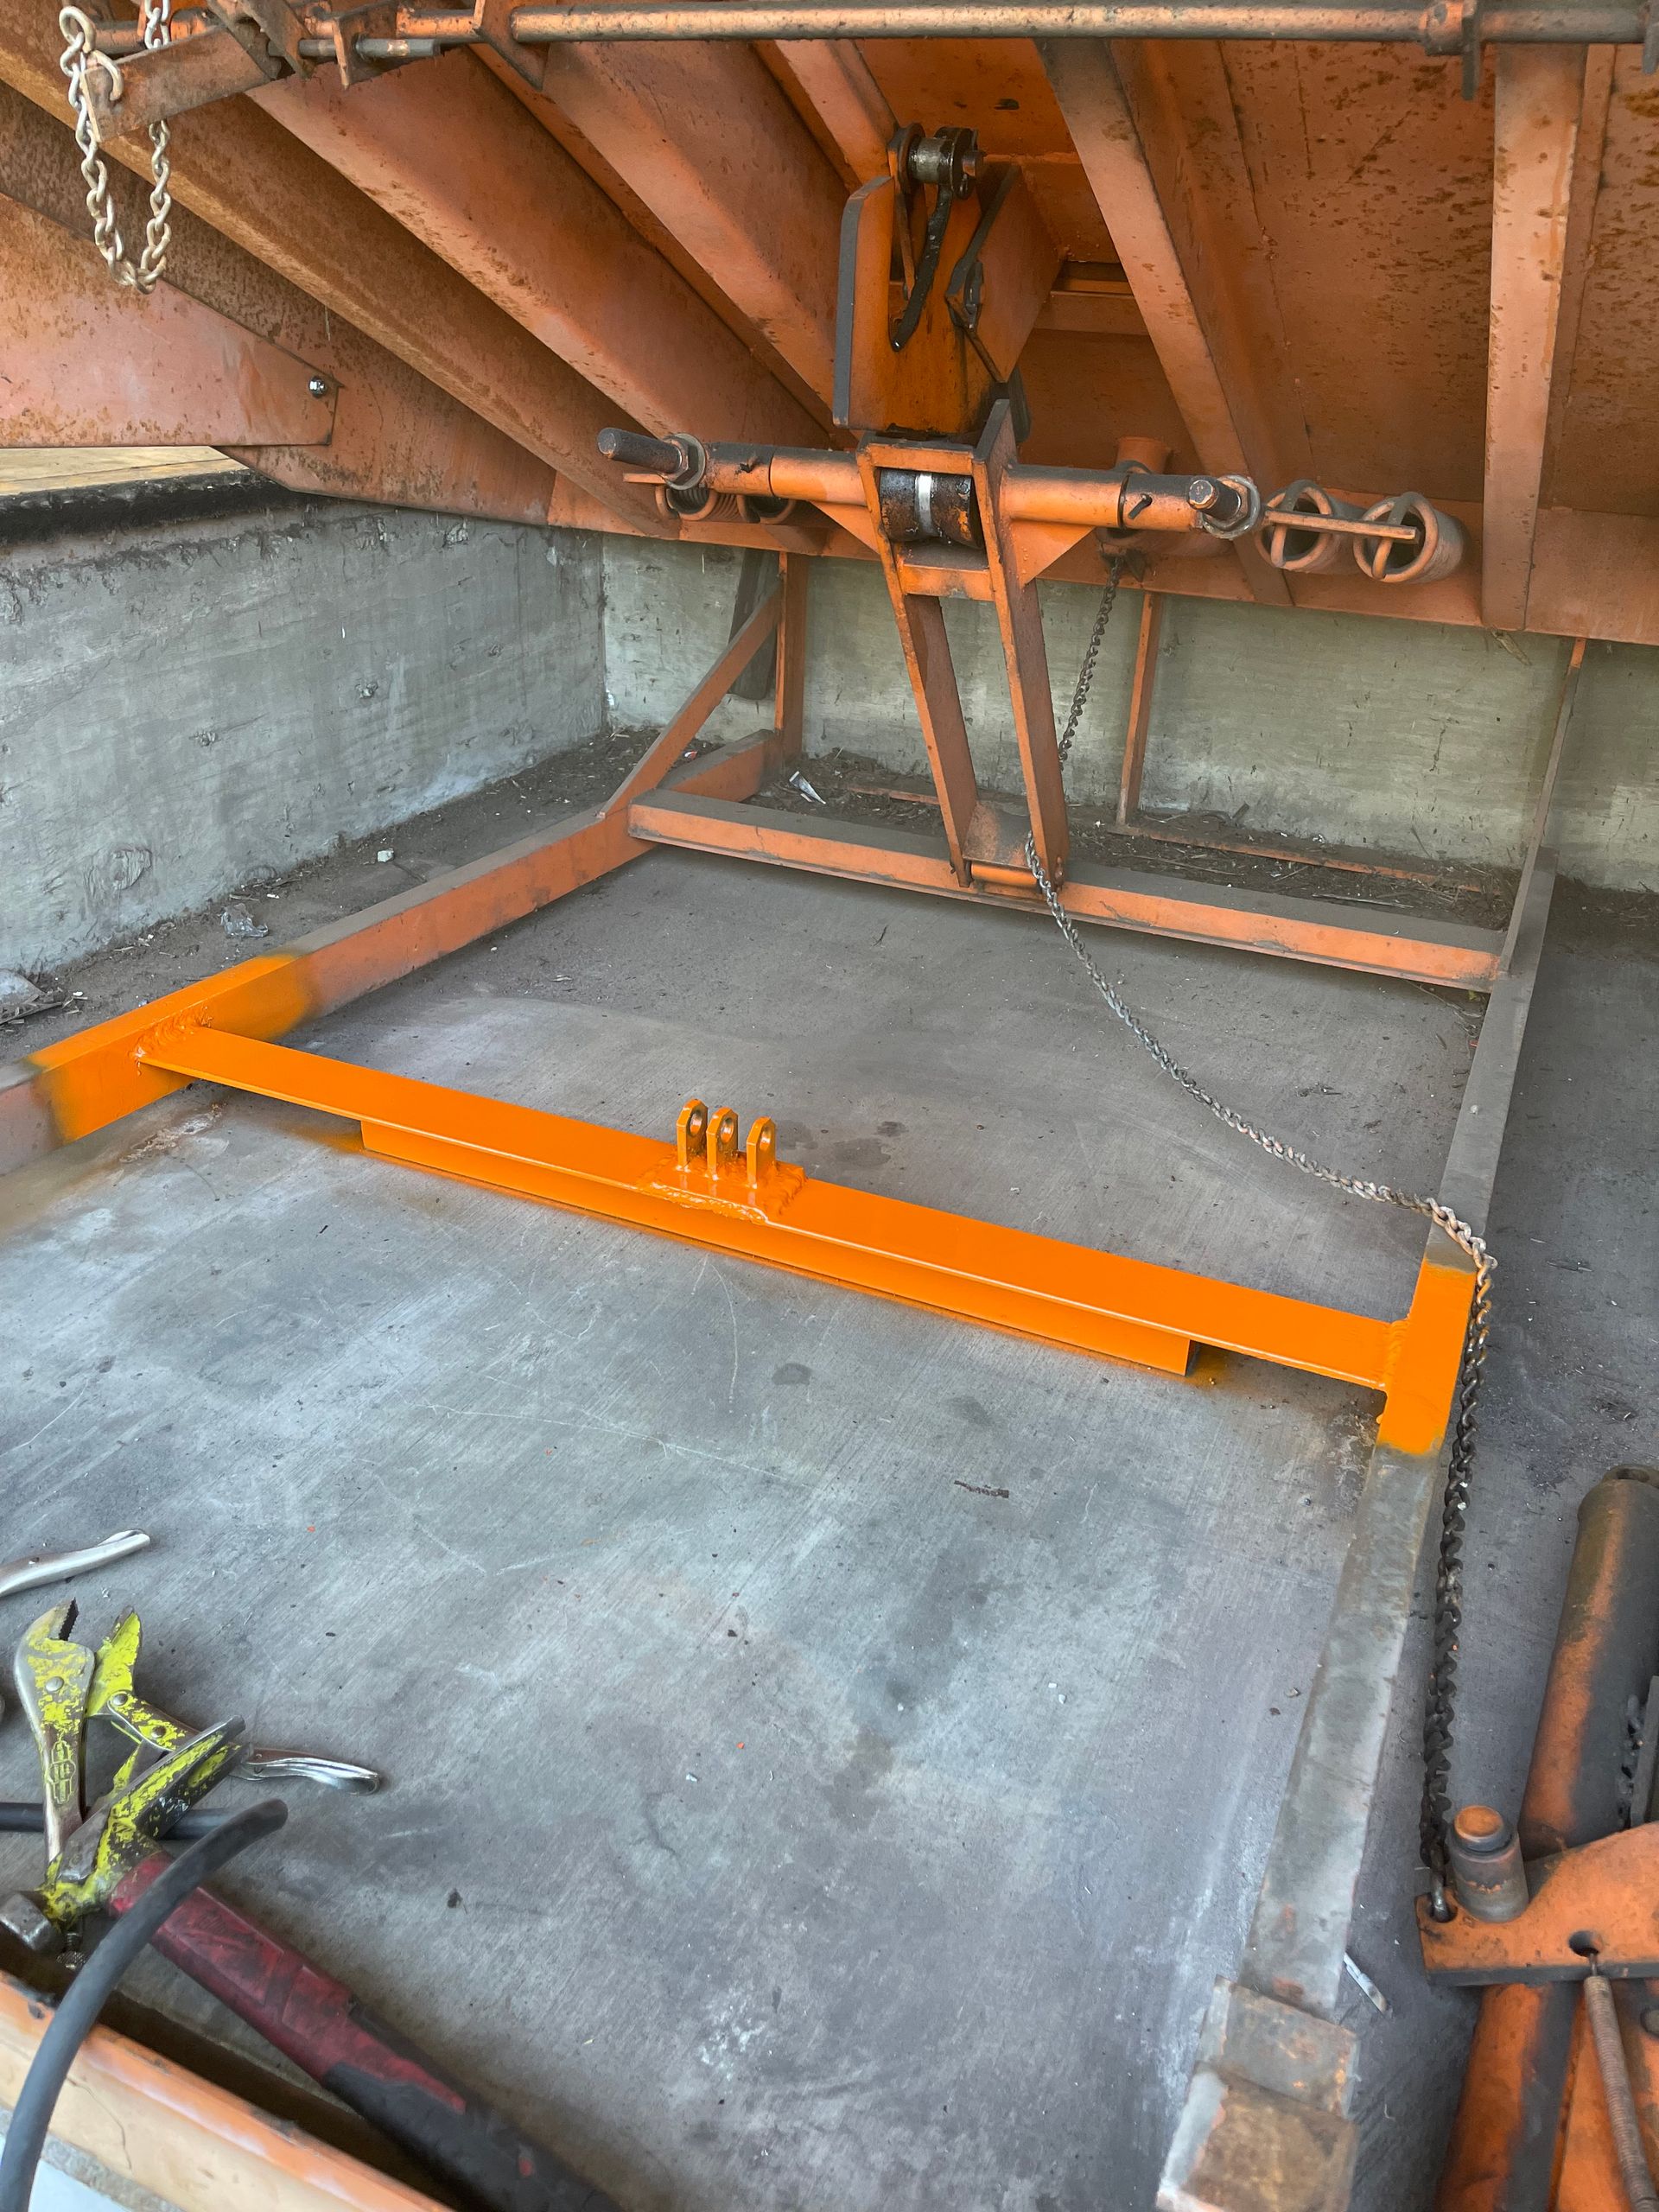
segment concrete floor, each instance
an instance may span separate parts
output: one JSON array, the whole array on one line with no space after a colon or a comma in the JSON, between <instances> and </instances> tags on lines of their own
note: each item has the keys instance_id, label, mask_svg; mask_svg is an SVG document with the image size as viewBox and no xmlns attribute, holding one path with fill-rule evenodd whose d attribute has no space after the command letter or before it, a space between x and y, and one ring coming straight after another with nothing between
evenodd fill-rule
<instances>
[{"instance_id":1,"label":"concrete floor","mask_svg":"<svg viewBox=\"0 0 1659 2212\"><path fill-rule=\"evenodd\" d=\"M0 1325L18 1364L2 1411L9 1551L143 1522L157 1549L79 1592L89 1628L128 1600L145 1612L151 1694L200 1719L240 1711L258 1735L373 1760L393 1781L374 1801L290 1793L291 1826L226 1885L635 2208L985 2207L1021 2212L1149 2206L1211 1978L1235 1965L1344 1544L1366 1435L1363 1407L1335 1385L1216 1361L1187 1383L1107 1366L366 1160L335 1128L265 1103L188 1096L22 1179L0 1262ZM1182 1098L1098 1010L1054 934L1038 921L661 854L311 1033L327 1052L664 1135L688 1092L778 1116L784 1155L847 1182L1385 1313L1402 1305L1420 1242L1413 1226L1262 1162ZM1497 1213L1503 1313L1471 1552L1465 1781L1512 1793L1523 1764L1578 1494L1611 1459L1659 1453L1653 1409L1652 1083L1659 1052L1655 966L1568 944L1548 957ZM1429 991L1104 934L1093 940L1181 1056L1246 1109L1346 1166L1432 1188L1467 1066L1477 1009ZM1363 2014L1368 2200L1426 2204L1469 2003L1426 1998L1404 1948L1416 1808L1406 1715L1353 1947L1396 2003L1389 2020ZM139 1993L188 2021L224 2020L157 1965ZM0 1793L29 1788L27 1736L0 1729Z\"/></svg>"}]
</instances>

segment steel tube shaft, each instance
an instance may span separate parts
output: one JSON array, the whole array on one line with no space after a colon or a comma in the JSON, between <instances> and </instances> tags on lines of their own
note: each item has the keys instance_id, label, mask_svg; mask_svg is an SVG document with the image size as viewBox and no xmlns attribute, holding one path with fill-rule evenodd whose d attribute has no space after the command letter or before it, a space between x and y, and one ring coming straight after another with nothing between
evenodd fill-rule
<instances>
[{"instance_id":1,"label":"steel tube shaft","mask_svg":"<svg viewBox=\"0 0 1659 2212\"><path fill-rule=\"evenodd\" d=\"M1005 476L1006 512L1014 519L1075 524L1091 528L1191 531L1199 519L1185 494L1191 478L1136 473L1125 477L1097 472L1014 466ZM830 506L862 507L863 493L855 458L849 453L790 448L764 449L718 442L709 447L704 481L716 492L768 495ZM966 473L966 454L941 448L940 469Z\"/></svg>"},{"instance_id":2,"label":"steel tube shaft","mask_svg":"<svg viewBox=\"0 0 1659 2212\"><path fill-rule=\"evenodd\" d=\"M526 44L575 41L711 39L765 41L910 38L1158 38L1411 43L1445 52L1422 6L1371 0L1363 4L1319 4L1318 0L1276 0L1276 4L1248 4L1248 0L888 0L848 5L816 0L647 0L647 5L519 7L512 18L513 35ZM1482 43L1641 44L1644 29L1643 10L1633 5L1577 5L1567 0L1513 6L1494 0L1478 19Z\"/></svg>"},{"instance_id":3,"label":"steel tube shaft","mask_svg":"<svg viewBox=\"0 0 1659 2212\"><path fill-rule=\"evenodd\" d=\"M637 41L954 38L1137 38L1415 44L1433 54L1449 51L1421 5L1396 0L645 0L645 4L518 8L511 18L513 35L524 43ZM1479 18L1479 39L1484 44L1641 45L1647 28L1642 6L1554 0L1491 0ZM395 36L359 40L363 57L391 60L479 39L470 10L399 8ZM137 29L99 27L98 44L111 53L133 52L138 44ZM309 58L328 58L333 41L315 35L301 43ZM214 28L215 18L191 10L189 29Z\"/></svg>"},{"instance_id":4,"label":"steel tube shaft","mask_svg":"<svg viewBox=\"0 0 1659 2212\"><path fill-rule=\"evenodd\" d=\"M1014 466L1007 471L1003 489L1007 512L1015 519L1082 524L1090 528L1192 531L1198 526L1198 517L1186 496L1185 487L1196 480L1188 477L1135 473L1124 477L1081 470Z\"/></svg>"}]
</instances>

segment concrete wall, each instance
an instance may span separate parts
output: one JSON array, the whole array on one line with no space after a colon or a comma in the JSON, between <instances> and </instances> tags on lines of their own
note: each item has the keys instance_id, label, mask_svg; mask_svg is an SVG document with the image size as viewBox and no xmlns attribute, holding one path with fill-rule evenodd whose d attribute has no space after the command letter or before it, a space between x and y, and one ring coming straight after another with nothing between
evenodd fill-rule
<instances>
[{"instance_id":1,"label":"concrete wall","mask_svg":"<svg viewBox=\"0 0 1659 2212\"><path fill-rule=\"evenodd\" d=\"M322 502L9 547L0 552L0 969L47 969L530 765L603 728L600 550L587 536Z\"/></svg>"},{"instance_id":2,"label":"concrete wall","mask_svg":"<svg viewBox=\"0 0 1659 2212\"><path fill-rule=\"evenodd\" d=\"M1532 638L1507 645L1481 631L1175 599L1166 608L1144 787L1145 804L1234 814L1246 829L1445 858L1516 863L1529 829L1567 646ZM1571 874L1614 888L1659 886L1659 650L1593 645L1587 660L1566 776L1562 860ZM607 690L618 723L658 727L715 657L728 634L737 556L611 537L605 540ZM806 706L808 749L847 747L907 772L925 770L925 757L884 591L872 565L829 560L815 574ZM948 625L982 781L1012 789L1018 779L1000 652L989 610L963 603L948 608ZM1108 804L1116 791L1139 600L1125 592L1109 631L1069 772L1074 798ZM1063 718L1098 601L1092 589L1058 585L1043 594L1058 717ZM726 733L754 727L757 710L728 701L715 728Z\"/></svg>"},{"instance_id":3,"label":"concrete wall","mask_svg":"<svg viewBox=\"0 0 1659 2212\"><path fill-rule=\"evenodd\" d=\"M399 821L614 727L659 727L727 639L738 555L317 502L0 550L0 967L41 972ZM1565 646L1529 639L1511 651L1481 632L1173 600L1167 611L1144 791L1147 804L1232 814L1247 828L1450 858L1515 862L1529 826ZM1659 885L1659 652L1597 646L1591 651L1567 779L1566 866L1585 880L1619 889ZM847 747L909 772L925 763L879 575L866 563L824 562L815 576L807 693L808 748ZM1000 656L989 611L960 604L947 617L982 777L992 787L1018 783ZM1139 600L1126 593L1109 635L1070 772L1073 798L1105 806L1115 793ZM1063 715L1097 604L1094 591L1057 586L1044 595L1058 711ZM725 734L754 728L766 711L728 700L709 727Z\"/></svg>"}]
</instances>

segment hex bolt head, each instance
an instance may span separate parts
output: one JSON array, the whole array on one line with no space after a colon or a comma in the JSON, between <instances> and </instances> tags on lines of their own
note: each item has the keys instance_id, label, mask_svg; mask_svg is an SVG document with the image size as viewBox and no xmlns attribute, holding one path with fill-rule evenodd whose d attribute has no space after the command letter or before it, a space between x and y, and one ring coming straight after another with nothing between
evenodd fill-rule
<instances>
[{"instance_id":1,"label":"hex bolt head","mask_svg":"<svg viewBox=\"0 0 1659 2212\"><path fill-rule=\"evenodd\" d=\"M1188 486L1188 502L1192 508L1199 512L1205 512L1215 504L1218 496L1218 487L1210 480L1202 477L1192 479Z\"/></svg>"},{"instance_id":2,"label":"hex bolt head","mask_svg":"<svg viewBox=\"0 0 1659 2212\"><path fill-rule=\"evenodd\" d=\"M309 395L318 399L326 397L328 388L327 380L320 375L314 375L308 379L308 389Z\"/></svg>"}]
</instances>

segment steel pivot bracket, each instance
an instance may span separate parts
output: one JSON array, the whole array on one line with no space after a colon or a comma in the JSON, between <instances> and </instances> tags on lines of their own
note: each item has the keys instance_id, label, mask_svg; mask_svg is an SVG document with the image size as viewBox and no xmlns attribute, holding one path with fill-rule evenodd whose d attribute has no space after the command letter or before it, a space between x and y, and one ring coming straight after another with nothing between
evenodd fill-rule
<instances>
[{"instance_id":1,"label":"steel pivot bracket","mask_svg":"<svg viewBox=\"0 0 1659 2212\"><path fill-rule=\"evenodd\" d=\"M1486 1923L1461 1910L1448 1922L1435 1922L1425 1898L1418 1903L1419 1933L1428 1979L1459 1986L1582 1980L1593 1971L1613 1980L1659 1978L1659 1823L1646 1824L1532 1863L1529 1870L1533 1897L1524 1911L1507 1923Z\"/></svg>"}]
</instances>

